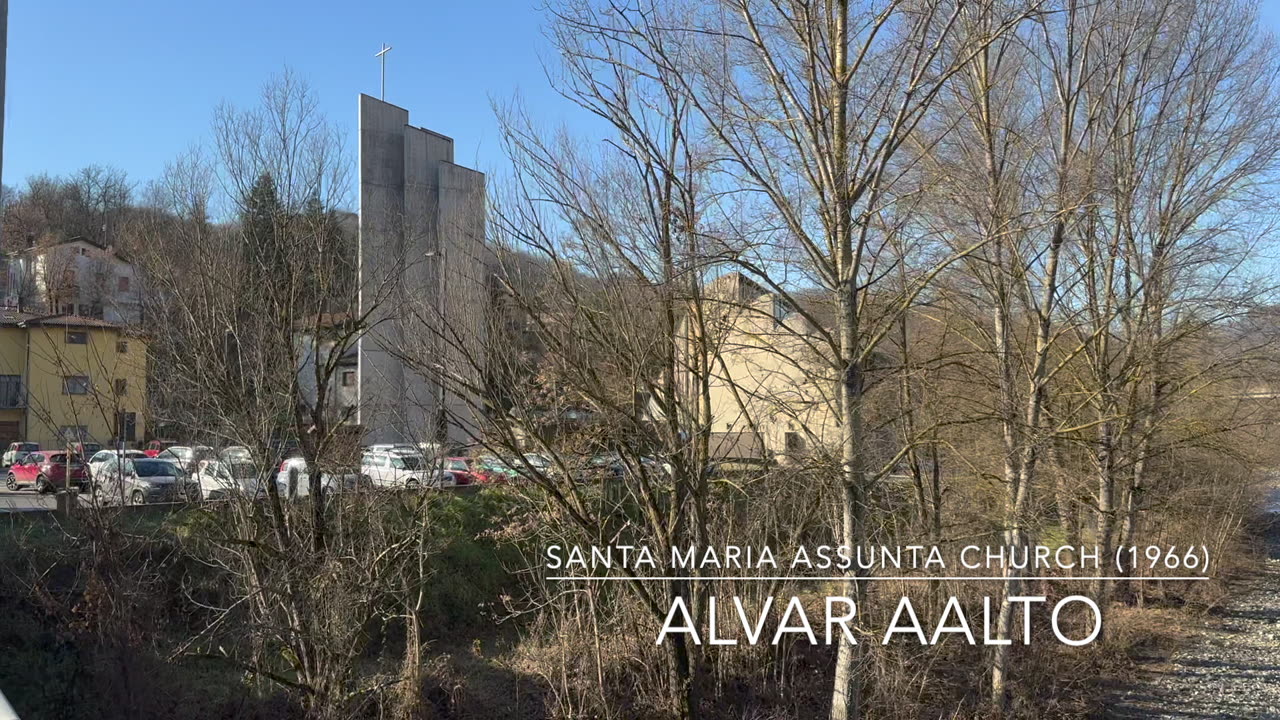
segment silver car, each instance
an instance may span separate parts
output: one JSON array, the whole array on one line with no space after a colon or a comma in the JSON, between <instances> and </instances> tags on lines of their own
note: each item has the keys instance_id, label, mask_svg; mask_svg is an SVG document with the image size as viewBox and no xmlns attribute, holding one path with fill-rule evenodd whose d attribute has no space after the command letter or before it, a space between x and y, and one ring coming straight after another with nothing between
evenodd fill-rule
<instances>
[{"instance_id":1,"label":"silver car","mask_svg":"<svg viewBox=\"0 0 1280 720\"><path fill-rule=\"evenodd\" d=\"M101 474L107 464L123 463L127 459L147 458L144 451L128 449L124 450L104 449L96 453L88 460L87 469L91 478L96 477Z\"/></svg>"},{"instance_id":2,"label":"silver car","mask_svg":"<svg viewBox=\"0 0 1280 720\"><path fill-rule=\"evenodd\" d=\"M160 458L132 458L123 463L108 463L99 477L94 478L94 497L103 503L138 505L169 502L181 502L199 497L199 486L189 480L187 474L174 462Z\"/></svg>"}]
</instances>

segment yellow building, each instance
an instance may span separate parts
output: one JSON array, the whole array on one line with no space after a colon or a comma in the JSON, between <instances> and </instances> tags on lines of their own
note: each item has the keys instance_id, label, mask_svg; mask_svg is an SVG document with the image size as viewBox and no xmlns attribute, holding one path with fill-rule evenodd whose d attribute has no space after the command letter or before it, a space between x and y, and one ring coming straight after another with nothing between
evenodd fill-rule
<instances>
[{"instance_id":1,"label":"yellow building","mask_svg":"<svg viewBox=\"0 0 1280 720\"><path fill-rule=\"evenodd\" d=\"M77 439L111 445L119 441L132 448L143 439L146 396L146 344L142 338L128 334L122 326L95 319L68 315L46 315L0 310L0 444L20 440L40 443L41 447L56 447Z\"/></svg>"}]
</instances>

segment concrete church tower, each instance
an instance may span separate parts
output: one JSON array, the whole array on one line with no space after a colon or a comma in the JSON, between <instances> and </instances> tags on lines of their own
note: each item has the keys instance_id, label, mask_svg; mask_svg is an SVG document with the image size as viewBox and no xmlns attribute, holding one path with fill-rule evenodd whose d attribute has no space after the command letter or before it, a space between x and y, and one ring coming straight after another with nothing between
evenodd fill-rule
<instances>
[{"instance_id":1,"label":"concrete church tower","mask_svg":"<svg viewBox=\"0 0 1280 720\"><path fill-rule=\"evenodd\" d=\"M360 340L358 356L359 416L366 443L431 442L468 443L474 428L471 402L457 391L459 383L438 384L401 360L406 352L423 365L461 379L463 385L478 382L478 373L457 347L462 343L482 353L487 301L485 250L485 175L454 163L453 139L409 124L409 111L361 93L359 100L359 257L361 314L369 313L370 331ZM442 331L451 341L440 341Z\"/></svg>"}]
</instances>

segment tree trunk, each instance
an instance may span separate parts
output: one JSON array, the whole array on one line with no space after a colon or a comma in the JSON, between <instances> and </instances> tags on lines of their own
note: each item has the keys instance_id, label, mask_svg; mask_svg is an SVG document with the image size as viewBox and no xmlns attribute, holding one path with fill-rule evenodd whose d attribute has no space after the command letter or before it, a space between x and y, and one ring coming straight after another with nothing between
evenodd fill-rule
<instances>
[{"instance_id":1,"label":"tree trunk","mask_svg":"<svg viewBox=\"0 0 1280 720\"><path fill-rule=\"evenodd\" d=\"M839 394L842 425L842 459L840 496L842 515L841 542L851 548L859 547L863 535L866 491L863 452L863 432L861 407L863 384L861 367L856 359L851 359L844 370ZM860 645L850 645L842 636L838 648L833 684L831 720L849 720L861 717L862 679L860 675L863 653ZM851 282L850 287L842 298L843 350L846 358L857 358L858 339L854 290ZM842 586L842 594L853 599L859 613L864 606L863 585L857 577L861 572L855 564L847 573Z\"/></svg>"},{"instance_id":2,"label":"tree trunk","mask_svg":"<svg viewBox=\"0 0 1280 720\"><path fill-rule=\"evenodd\" d=\"M1114 447L1113 424L1108 421L1099 425L1098 482L1097 510L1095 525L1096 539L1101 563L1091 589L1092 594L1104 619L1110 602L1111 582L1105 578L1110 575L1110 560L1114 543L1114 531L1116 514L1114 464Z\"/></svg>"}]
</instances>

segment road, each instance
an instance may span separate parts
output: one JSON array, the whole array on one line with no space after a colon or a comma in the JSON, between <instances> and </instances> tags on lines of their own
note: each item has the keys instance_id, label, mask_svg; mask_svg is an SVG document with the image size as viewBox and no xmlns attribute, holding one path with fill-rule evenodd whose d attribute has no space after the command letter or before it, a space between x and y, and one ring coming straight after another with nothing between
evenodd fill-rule
<instances>
[{"instance_id":1,"label":"road","mask_svg":"<svg viewBox=\"0 0 1280 720\"><path fill-rule=\"evenodd\" d=\"M51 494L47 495L41 495L30 489L15 491L0 488L0 513L7 512L37 510L51 510L55 508L55 496Z\"/></svg>"}]
</instances>

